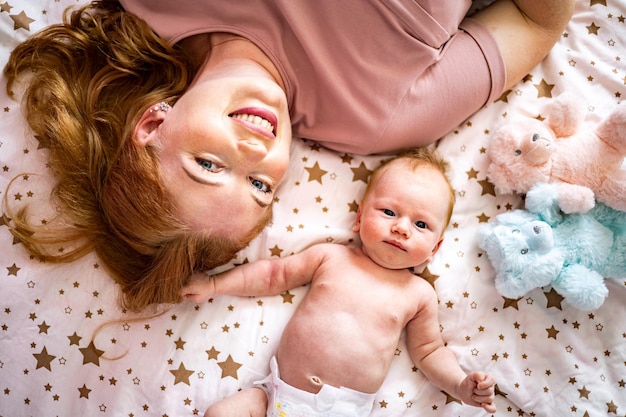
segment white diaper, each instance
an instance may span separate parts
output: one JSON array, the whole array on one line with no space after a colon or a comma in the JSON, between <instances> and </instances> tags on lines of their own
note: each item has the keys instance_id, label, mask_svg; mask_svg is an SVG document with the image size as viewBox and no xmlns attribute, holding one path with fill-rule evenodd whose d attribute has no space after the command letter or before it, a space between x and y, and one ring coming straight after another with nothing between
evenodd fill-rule
<instances>
[{"instance_id":1,"label":"white diaper","mask_svg":"<svg viewBox=\"0 0 626 417\"><path fill-rule=\"evenodd\" d=\"M268 397L267 417L364 417L369 415L372 410L375 394L369 394L342 387L336 387L324 384L319 392L315 394L290 386L280 379L278 367L275 356L270 363L271 372L267 377L254 383L264 390Z\"/></svg>"}]
</instances>

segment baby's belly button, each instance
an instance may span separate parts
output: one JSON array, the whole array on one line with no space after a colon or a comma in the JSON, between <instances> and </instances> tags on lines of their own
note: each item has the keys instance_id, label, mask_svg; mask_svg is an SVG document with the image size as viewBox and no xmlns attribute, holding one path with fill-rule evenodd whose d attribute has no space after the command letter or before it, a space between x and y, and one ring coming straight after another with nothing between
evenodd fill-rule
<instances>
[{"instance_id":1,"label":"baby's belly button","mask_svg":"<svg viewBox=\"0 0 626 417\"><path fill-rule=\"evenodd\" d=\"M310 392L316 393L320 391L324 383L321 378L317 376L309 376L308 378L310 385Z\"/></svg>"}]
</instances>

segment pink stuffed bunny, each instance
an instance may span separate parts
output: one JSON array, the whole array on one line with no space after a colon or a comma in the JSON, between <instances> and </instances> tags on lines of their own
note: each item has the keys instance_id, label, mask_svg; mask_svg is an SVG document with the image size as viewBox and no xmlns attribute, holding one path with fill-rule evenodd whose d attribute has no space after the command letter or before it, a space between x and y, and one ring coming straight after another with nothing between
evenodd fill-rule
<instances>
[{"instance_id":1,"label":"pink stuffed bunny","mask_svg":"<svg viewBox=\"0 0 626 417\"><path fill-rule=\"evenodd\" d=\"M538 182L567 184L559 190L559 204L564 213L585 212L594 206L596 201L621 211L626 211L626 169L623 165L626 154L626 101L620 104L595 126L583 125L584 114L577 98L569 94L563 94L546 106L543 111L544 121L529 117L502 125L494 134L489 144L488 155L490 159L487 176L498 193L525 193Z\"/></svg>"}]
</instances>

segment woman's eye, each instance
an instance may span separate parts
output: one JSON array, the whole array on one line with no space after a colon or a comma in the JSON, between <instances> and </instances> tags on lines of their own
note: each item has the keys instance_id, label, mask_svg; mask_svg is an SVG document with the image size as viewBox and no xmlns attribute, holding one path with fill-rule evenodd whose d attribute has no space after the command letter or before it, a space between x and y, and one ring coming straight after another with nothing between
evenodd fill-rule
<instances>
[{"instance_id":1,"label":"woman's eye","mask_svg":"<svg viewBox=\"0 0 626 417\"><path fill-rule=\"evenodd\" d=\"M263 181L258 179L252 178L250 178L250 181L254 188L263 193L268 193L272 192L272 189L270 185Z\"/></svg>"},{"instance_id":2,"label":"woman's eye","mask_svg":"<svg viewBox=\"0 0 626 417\"><path fill-rule=\"evenodd\" d=\"M427 227L426 223L422 221L419 221L415 222L416 227L422 229L426 229Z\"/></svg>"},{"instance_id":3,"label":"woman's eye","mask_svg":"<svg viewBox=\"0 0 626 417\"><path fill-rule=\"evenodd\" d=\"M198 158L196 158L196 162L199 166L205 170L212 172L215 172L219 170L219 168L217 164L212 161L204 159Z\"/></svg>"},{"instance_id":4,"label":"woman's eye","mask_svg":"<svg viewBox=\"0 0 626 417\"><path fill-rule=\"evenodd\" d=\"M395 216L395 214L392 210L388 209L384 209L382 210L385 215L391 216Z\"/></svg>"}]
</instances>

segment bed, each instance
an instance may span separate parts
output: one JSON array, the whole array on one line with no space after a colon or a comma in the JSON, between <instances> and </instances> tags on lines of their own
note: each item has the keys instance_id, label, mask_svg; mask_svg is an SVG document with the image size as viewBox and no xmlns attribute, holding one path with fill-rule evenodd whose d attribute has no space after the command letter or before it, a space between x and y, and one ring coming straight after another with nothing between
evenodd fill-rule
<instances>
[{"instance_id":1,"label":"bed","mask_svg":"<svg viewBox=\"0 0 626 417\"><path fill-rule=\"evenodd\" d=\"M451 163L457 202L443 247L421 275L435 286L440 304L441 331L448 347L455 352L463 368L487 370L497 380L495 417L534 416L594 417L626 415L626 282L608 281L609 296L598 310L584 312L568 304L549 287L536 288L520 299L505 299L494 288L494 269L477 243L478 229L501 213L523 206L521 195L498 195L486 177L487 157L485 149L495 128L516 113L536 117L542 105L566 91L574 91L583 97L589 122L597 121L626 96L626 2L615 0L578 0L574 16L555 48L525 79L441 140L438 146ZM284 325L305 294L306 286L272 297L219 297L201 305L188 302L162 308L162 314L151 318L119 309L117 287L93 254L73 264L53 265L31 258L9 232L4 214L0 221L0 417L43 416L201 416L207 406L265 376ZM292 149L292 163L276 199L273 224L233 261L233 265L261 258L287 256L318 242L356 243L351 227L369 174L384 156L360 156L333 152L304 139L295 139ZM39 143L26 129L18 103L9 99L3 89L0 93L0 191L11 203L38 201L49 189L45 144ZM402 339L385 383L377 394L372 416L485 416L484 410L466 406L429 383L410 361ZM0 4L0 62L3 66L12 47L40 28L59 21L65 7L85 0L3 0ZM18 176L5 196L7 183Z\"/></svg>"}]
</instances>

